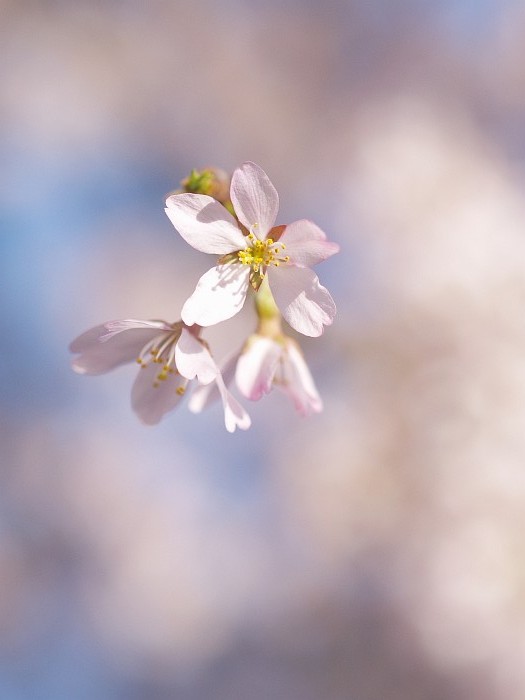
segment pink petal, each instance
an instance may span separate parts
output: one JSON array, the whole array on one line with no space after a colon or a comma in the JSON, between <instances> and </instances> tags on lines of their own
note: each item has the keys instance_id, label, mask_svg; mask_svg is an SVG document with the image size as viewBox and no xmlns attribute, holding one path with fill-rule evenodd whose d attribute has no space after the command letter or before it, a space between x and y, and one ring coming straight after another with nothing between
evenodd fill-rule
<instances>
[{"instance_id":1,"label":"pink petal","mask_svg":"<svg viewBox=\"0 0 525 700\"><path fill-rule=\"evenodd\" d=\"M298 220L286 226L284 232L278 240L286 246L284 253L290 257L290 263L306 267L310 267L322 261L335 254L339 251L339 245L335 243L327 241L324 232L312 222L308 220Z\"/></svg>"},{"instance_id":2,"label":"pink petal","mask_svg":"<svg viewBox=\"0 0 525 700\"><path fill-rule=\"evenodd\" d=\"M76 373L94 375L103 374L121 365L135 360L146 343L162 332L159 328L141 327L135 327L108 337L108 327L118 322L110 322L92 328L75 339L70 346L70 351L81 354L72 361L72 366Z\"/></svg>"},{"instance_id":3,"label":"pink petal","mask_svg":"<svg viewBox=\"0 0 525 700\"><path fill-rule=\"evenodd\" d=\"M318 278L313 271L308 268L286 266L268 268L268 275L270 287L277 305L286 321L297 331L307 336L316 337L323 333L323 326L331 324L336 312L335 304L330 294L319 282Z\"/></svg>"},{"instance_id":4,"label":"pink petal","mask_svg":"<svg viewBox=\"0 0 525 700\"><path fill-rule=\"evenodd\" d=\"M239 358L236 369L236 384L242 395L251 400L256 401L270 392L282 348L278 343L262 336L253 336L249 339L247 349L242 352Z\"/></svg>"},{"instance_id":5,"label":"pink petal","mask_svg":"<svg viewBox=\"0 0 525 700\"><path fill-rule=\"evenodd\" d=\"M246 245L245 239L234 217L218 202L210 196L188 193L184 194L172 195L166 200L166 213L184 240L196 249L203 252L221 255L244 249Z\"/></svg>"},{"instance_id":6,"label":"pink petal","mask_svg":"<svg viewBox=\"0 0 525 700\"><path fill-rule=\"evenodd\" d=\"M169 374L167 379L156 382L156 378L161 370L161 365L152 362L139 370L132 389L131 400L133 409L143 423L153 425L159 422L166 413L174 409L182 398L182 393L177 393L177 389L185 389L188 380L177 373ZM158 386L153 385L158 382Z\"/></svg>"},{"instance_id":7,"label":"pink petal","mask_svg":"<svg viewBox=\"0 0 525 700\"><path fill-rule=\"evenodd\" d=\"M208 384L213 381L219 372L218 368L206 347L192 334L184 328L175 349L175 361L177 369L184 378L191 379L196 377L201 384Z\"/></svg>"},{"instance_id":8,"label":"pink petal","mask_svg":"<svg viewBox=\"0 0 525 700\"><path fill-rule=\"evenodd\" d=\"M228 390L225 385L221 375L219 373L216 378L216 383L220 393L223 404L225 423L226 428L228 432L233 433L237 427L243 430L248 429L251 425L251 420L248 414L240 404Z\"/></svg>"},{"instance_id":9,"label":"pink petal","mask_svg":"<svg viewBox=\"0 0 525 700\"><path fill-rule=\"evenodd\" d=\"M240 221L249 231L256 222L257 226L253 231L256 236L262 240L266 238L267 234L274 224L278 212L279 204L278 193L266 174L259 166L251 162L246 162L236 169L232 177L230 195L236 213Z\"/></svg>"},{"instance_id":10,"label":"pink petal","mask_svg":"<svg viewBox=\"0 0 525 700\"><path fill-rule=\"evenodd\" d=\"M322 401L319 395L308 367L300 351L296 348L294 343L290 341L287 344L286 351L283 355L283 362L280 367L280 371L276 376L276 386L291 398L298 413L302 415L307 415L313 412L320 412L323 407Z\"/></svg>"},{"instance_id":11,"label":"pink petal","mask_svg":"<svg viewBox=\"0 0 525 700\"><path fill-rule=\"evenodd\" d=\"M246 265L231 263L232 264L219 265L211 269L201 277L193 294L185 303L182 310L182 320L189 326L196 324L203 326L210 326L230 318L239 312L244 304L248 290L250 267Z\"/></svg>"}]
</instances>

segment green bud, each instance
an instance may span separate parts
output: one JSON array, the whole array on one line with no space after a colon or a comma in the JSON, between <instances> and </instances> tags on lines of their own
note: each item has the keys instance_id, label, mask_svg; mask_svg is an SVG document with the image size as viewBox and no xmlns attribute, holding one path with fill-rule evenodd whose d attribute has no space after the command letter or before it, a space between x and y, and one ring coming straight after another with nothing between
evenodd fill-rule
<instances>
[{"instance_id":1,"label":"green bud","mask_svg":"<svg viewBox=\"0 0 525 700\"><path fill-rule=\"evenodd\" d=\"M218 168L210 167L199 171L193 168L189 176L181 181L182 191L191 193L202 194L210 196L217 200L226 206L230 203L229 194L230 179L226 172Z\"/></svg>"}]
</instances>

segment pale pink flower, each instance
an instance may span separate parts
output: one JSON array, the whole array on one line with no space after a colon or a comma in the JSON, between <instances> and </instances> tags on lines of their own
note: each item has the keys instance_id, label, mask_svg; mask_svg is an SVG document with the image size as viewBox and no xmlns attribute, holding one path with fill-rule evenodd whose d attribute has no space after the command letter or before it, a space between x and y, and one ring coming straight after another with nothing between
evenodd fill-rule
<instances>
[{"instance_id":1,"label":"pale pink flower","mask_svg":"<svg viewBox=\"0 0 525 700\"><path fill-rule=\"evenodd\" d=\"M71 364L77 373L95 375L105 373L121 365L135 360L141 367L132 389L132 407L143 423L157 424L165 414L176 407L185 393L189 381L196 378L200 384L211 384L215 382L222 387L224 383L219 370L206 345L198 336L199 326L189 327L182 322L171 324L161 321L144 321L129 319L120 321L113 321L97 326L82 334L71 343L70 350L78 355ZM250 418L230 393L226 391L223 400L226 427L230 433L237 427L247 429L250 425Z\"/></svg>"},{"instance_id":2,"label":"pale pink flower","mask_svg":"<svg viewBox=\"0 0 525 700\"><path fill-rule=\"evenodd\" d=\"M265 172L254 163L246 162L233 173L230 195L238 221L219 203L210 196L190 193L171 195L166 202L166 213L182 237L197 250L220 256L217 265L201 277L192 296L185 303L181 313L184 323L210 326L234 316L243 307L250 284L257 290L266 274L275 301L285 319L296 331L309 336L320 336L324 326L331 324L336 312L334 301L310 267L338 252L339 246L326 240L326 235L312 221L300 220L285 226L274 226L279 206L278 194Z\"/></svg>"},{"instance_id":3,"label":"pale pink flower","mask_svg":"<svg viewBox=\"0 0 525 700\"><path fill-rule=\"evenodd\" d=\"M235 377L237 386L242 395L251 400L259 400L263 395L268 394L274 386L285 393L292 401L298 413L305 415L322 410L323 406L309 369L297 344L290 337L282 336L275 340L255 333L249 339L240 355L236 364Z\"/></svg>"},{"instance_id":4,"label":"pale pink flower","mask_svg":"<svg viewBox=\"0 0 525 700\"><path fill-rule=\"evenodd\" d=\"M254 333L248 340L241 352L231 356L222 367L223 380L230 383L234 377L239 391L248 399L256 401L271 391L274 387L281 391L291 399L297 412L303 416L322 411L323 405L309 369L297 344L288 336L281 336L276 340ZM199 387L190 399L190 410L199 411L218 397L217 388L210 385Z\"/></svg>"}]
</instances>

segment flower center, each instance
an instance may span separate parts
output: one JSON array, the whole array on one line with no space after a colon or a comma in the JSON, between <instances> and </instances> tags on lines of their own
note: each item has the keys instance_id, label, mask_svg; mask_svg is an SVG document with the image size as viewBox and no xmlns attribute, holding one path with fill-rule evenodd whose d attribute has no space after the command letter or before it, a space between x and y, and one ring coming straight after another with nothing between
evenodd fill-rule
<instances>
[{"instance_id":1,"label":"flower center","mask_svg":"<svg viewBox=\"0 0 525 700\"><path fill-rule=\"evenodd\" d=\"M152 363L162 365L153 382L153 387L158 388L161 382L166 380L171 376L177 376L179 373L175 365L175 346L180 337L181 329L178 323L173 332L163 333L155 337L145 345L141 351L137 362L143 370ZM185 390L185 386L178 386L176 392L180 395L184 394Z\"/></svg>"},{"instance_id":2,"label":"flower center","mask_svg":"<svg viewBox=\"0 0 525 700\"><path fill-rule=\"evenodd\" d=\"M251 266L254 272L259 273L261 268L264 268L270 265L278 266L283 262L285 263L289 261L289 256L281 256L281 252L285 250L285 245L268 238L262 241L258 239L252 231L247 236L251 244L243 250L237 252L237 256L240 263Z\"/></svg>"}]
</instances>

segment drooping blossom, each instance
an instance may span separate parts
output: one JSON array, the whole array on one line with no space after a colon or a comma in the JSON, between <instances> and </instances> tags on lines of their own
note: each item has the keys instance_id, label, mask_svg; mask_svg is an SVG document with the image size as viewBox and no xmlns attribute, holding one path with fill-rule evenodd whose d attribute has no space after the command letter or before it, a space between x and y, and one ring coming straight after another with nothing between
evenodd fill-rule
<instances>
[{"instance_id":1,"label":"drooping blossom","mask_svg":"<svg viewBox=\"0 0 525 700\"><path fill-rule=\"evenodd\" d=\"M236 353L227 360L222 369L224 381L231 382L234 377L239 392L249 400L257 401L270 392L274 387L281 391L291 399L297 412L304 416L322 411L323 405L309 369L297 344L292 338L282 335L274 339L255 332L248 340L240 353ZM197 413L218 397L217 388L209 385L199 387L191 397L189 409Z\"/></svg>"},{"instance_id":2,"label":"drooping blossom","mask_svg":"<svg viewBox=\"0 0 525 700\"><path fill-rule=\"evenodd\" d=\"M237 428L246 429L251 425L250 418L230 392L222 390L224 384L221 374L206 345L199 337L200 327L189 327L181 321L171 324L161 321L128 320L112 321L95 327L76 338L70 345L70 350L78 355L72 362L73 369L80 374L98 375L135 360L141 368L134 382L131 395L132 407L142 422L152 425L158 423L165 414L176 407L185 393L189 381L196 378L201 385L215 384L220 385L227 431L232 432Z\"/></svg>"},{"instance_id":3,"label":"drooping blossom","mask_svg":"<svg viewBox=\"0 0 525 700\"><path fill-rule=\"evenodd\" d=\"M302 353L297 344L292 338L285 336L274 339L255 334L248 340L236 363L235 379L237 386L242 395L251 400L258 400L276 387L291 399L297 412L303 415L320 412L324 406Z\"/></svg>"},{"instance_id":4,"label":"drooping blossom","mask_svg":"<svg viewBox=\"0 0 525 700\"><path fill-rule=\"evenodd\" d=\"M338 252L339 245L327 241L325 233L312 222L303 219L284 226L275 226L279 203L278 193L266 174L259 166L251 162L247 162L235 170L231 180L230 195L237 219L221 204L208 195L187 193L171 195L166 202L166 213L184 240L200 251L220 256L217 264L201 277L194 291L182 309L182 320L189 325L210 326L230 318L240 311L244 304L250 284L257 291L266 275L273 296L283 316L293 328L304 335L321 336L325 325L331 324L336 312L334 301L310 267Z\"/></svg>"}]
</instances>

